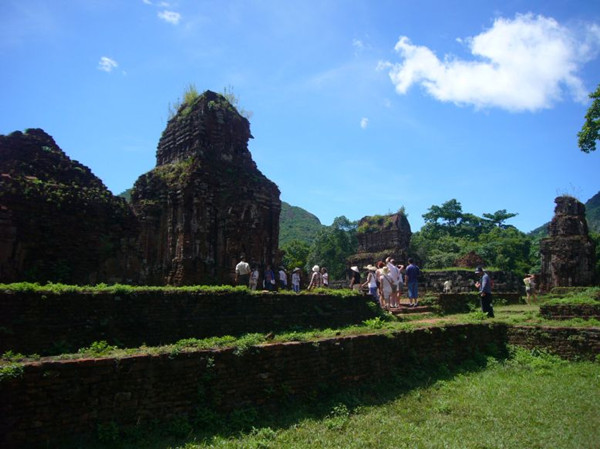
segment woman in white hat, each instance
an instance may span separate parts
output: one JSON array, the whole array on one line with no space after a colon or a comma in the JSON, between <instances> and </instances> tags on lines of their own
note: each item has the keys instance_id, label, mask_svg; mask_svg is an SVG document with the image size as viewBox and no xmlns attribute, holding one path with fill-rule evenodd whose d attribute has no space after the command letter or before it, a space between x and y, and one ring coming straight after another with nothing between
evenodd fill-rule
<instances>
[{"instance_id":1,"label":"woman in white hat","mask_svg":"<svg viewBox=\"0 0 600 449\"><path fill-rule=\"evenodd\" d=\"M379 300L378 292L376 267L370 264L365 268L369 271L365 283L363 283L361 287L367 286L370 294L373 298L376 303L380 305Z\"/></svg>"},{"instance_id":2,"label":"woman in white hat","mask_svg":"<svg viewBox=\"0 0 600 449\"><path fill-rule=\"evenodd\" d=\"M386 304L387 304L391 307L395 306L390 302L393 289L392 286L395 283L390 274L389 268L385 265L381 270L380 284L381 294Z\"/></svg>"},{"instance_id":3,"label":"woman in white hat","mask_svg":"<svg viewBox=\"0 0 600 449\"><path fill-rule=\"evenodd\" d=\"M350 288L355 290L359 290L361 289L361 285L360 272L357 266L352 266L351 269L351 273Z\"/></svg>"},{"instance_id":4,"label":"woman in white hat","mask_svg":"<svg viewBox=\"0 0 600 449\"><path fill-rule=\"evenodd\" d=\"M307 289L310 290L317 288L321 286L321 279L320 268L318 265L314 265L312 269L312 273L310 282Z\"/></svg>"}]
</instances>

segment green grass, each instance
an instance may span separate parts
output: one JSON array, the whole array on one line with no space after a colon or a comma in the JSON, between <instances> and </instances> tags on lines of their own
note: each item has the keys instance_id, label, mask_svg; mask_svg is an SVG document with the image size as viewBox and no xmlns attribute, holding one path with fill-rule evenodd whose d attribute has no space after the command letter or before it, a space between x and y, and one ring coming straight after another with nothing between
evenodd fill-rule
<instances>
[{"instance_id":1,"label":"green grass","mask_svg":"<svg viewBox=\"0 0 600 449\"><path fill-rule=\"evenodd\" d=\"M5 284L0 283L0 291L6 293L30 293L58 295L71 293L84 294L100 294L133 295L143 293L176 294L193 294L216 295L222 294L253 295L275 294L279 296L295 296L299 295L290 290L281 290L271 293L264 291L253 291L244 286L214 285L168 286L137 286L122 284L115 284L77 285L57 283L51 283L43 284L27 282ZM334 297L351 299L362 296L357 291L349 289L338 289L318 288L311 291L304 290L300 292L299 296L324 295Z\"/></svg>"},{"instance_id":2,"label":"green grass","mask_svg":"<svg viewBox=\"0 0 600 449\"><path fill-rule=\"evenodd\" d=\"M543 353L513 347L507 360L480 356L451 373L446 367L409 368L388 379L379 379L376 383L350 391L336 392L303 405L293 403L275 412L262 412L252 409L240 409L225 418L205 413L188 420L181 420L147 431L140 428L126 433L102 429L105 445L87 444L89 448L103 447L126 448L140 447L157 449L252 448L272 449L327 448L361 449L368 448L458 448L462 449L505 448L517 449L548 448L574 449L597 448L600 440L600 363L584 362L567 362Z\"/></svg>"}]
</instances>

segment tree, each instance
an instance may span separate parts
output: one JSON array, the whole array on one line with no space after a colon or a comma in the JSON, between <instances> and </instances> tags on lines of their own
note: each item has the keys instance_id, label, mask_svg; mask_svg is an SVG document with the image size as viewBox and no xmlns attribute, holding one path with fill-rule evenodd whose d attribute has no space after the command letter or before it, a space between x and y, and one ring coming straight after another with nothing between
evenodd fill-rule
<instances>
[{"instance_id":1,"label":"tree","mask_svg":"<svg viewBox=\"0 0 600 449\"><path fill-rule=\"evenodd\" d=\"M447 201L440 206L432 205L427 213L422 215L426 223L436 223L442 226L451 227L457 225L462 217L463 216L461 204L456 199L452 199Z\"/></svg>"},{"instance_id":2,"label":"tree","mask_svg":"<svg viewBox=\"0 0 600 449\"><path fill-rule=\"evenodd\" d=\"M589 96L593 101L585 116L585 121L581 130L578 134L578 145L581 151L588 153L596 150L596 141L600 139L600 83L595 92L591 93Z\"/></svg>"},{"instance_id":3,"label":"tree","mask_svg":"<svg viewBox=\"0 0 600 449\"><path fill-rule=\"evenodd\" d=\"M504 229L511 225L504 224L505 221L518 215L517 213L508 213L505 208L497 211L492 214L484 213L483 216L486 219L493 225Z\"/></svg>"},{"instance_id":4,"label":"tree","mask_svg":"<svg viewBox=\"0 0 600 449\"><path fill-rule=\"evenodd\" d=\"M358 246L358 242L356 234L357 223L349 221L346 217L342 216L336 218L331 226L326 227L318 233L310 249L307 270L314 264L327 267L331 279L340 279L344 278L347 266L346 261L349 256L356 253Z\"/></svg>"},{"instance_id":5,"label":"tree","mask_svg":"<svg viewBox=\"0 0 600 449\"><path fill-rule=\"evenodd\" d=\"M282 262L285 268L289 271L297 267L303 269L305 268L307 264L310 247L307 243L299 240L293 240L283 245L281 249L285 252Z\"/></svg>"},{"instance_id":6,"label":"tree","mask_svg":"<svg viewBox=\"0 0 600 449\"><path fill-rule=\"evenodd\" d=\"M440 206L431 206L428 213L424 214L425 224L420 231L413 234L410 247L411 254L415 255L429 268L445 268L461 263L470 254L475 255L489 266L493 266L499 269L512 270L520 274L525 274L532 264L531 238L519 231L513 226L505 224L506 220L518 215L504 210L483 214L483 218L462 211L461 203L454 199L444 203Z\"/></svg>"}]
</instances>

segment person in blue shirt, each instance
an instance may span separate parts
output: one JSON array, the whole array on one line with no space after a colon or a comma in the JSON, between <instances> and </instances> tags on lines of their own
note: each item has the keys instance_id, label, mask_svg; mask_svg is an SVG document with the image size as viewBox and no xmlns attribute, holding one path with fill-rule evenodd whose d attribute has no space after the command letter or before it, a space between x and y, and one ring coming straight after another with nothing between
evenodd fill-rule
<instances>
[{"instance_id":1,"label":"person in blue shirt","mask_svg":"<svg viewBox=\"0 0 600 449\"><path fill-rule=\"evenodd\" d=\"M420 272L419 267L415 264L413 259L409 257L408 262L409 264L405 272L405 279L407 287L408 293L409 303L409 307L414 307L418 306L418 279Z\"/></svg>"},{"instance_id":2,"label":"person in blue shirt","mask_svg":"<svg viewBox=\"0 0 600 449\"><path fill-rule=\"evenodd\" d=\"M492 304L491 279L488 273L484 271L482 267L480 266L476 268L475 273L481 277L480 282L475 283L478 288L480 293L480 298L481 308L483 312L487 314L487 317L494 318L494 312Z\"/></svg>"}]
</instances>

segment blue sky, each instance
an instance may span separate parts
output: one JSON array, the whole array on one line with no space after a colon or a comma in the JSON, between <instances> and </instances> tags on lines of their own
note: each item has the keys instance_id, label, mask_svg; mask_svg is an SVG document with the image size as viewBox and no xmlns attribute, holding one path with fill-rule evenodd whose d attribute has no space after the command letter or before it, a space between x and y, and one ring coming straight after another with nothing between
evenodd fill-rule
<instances>
[{"instance_id":1,"label":"blue sky","mask_svg":"<svg viewBox=\"0 0 600 449\"><path fill-rule=\"evenodd\" d=\"M600 82L600 3L587 0L502 1L378 0L4 0L0 1L0 135L28 128L43 128L70 157L88 166L115 195L131 187L139 176L155 167L156 148L170 109L191 83L201 91L233 89L244 109L252 112L250 151L260 170L280 187L282 200L314 213L326 225L342 214L353 221L367 215L391 213L404 206L414 232L420 228L428 208L454 198L462 204L463 211L480 215L503 209L519 215L508 222L527 232L552 219L555 196L568 193L585 202L600 190L599 153L584 154L577 148L577 136L590 103L587 96Z\"/></svg>"}]
</instances>

